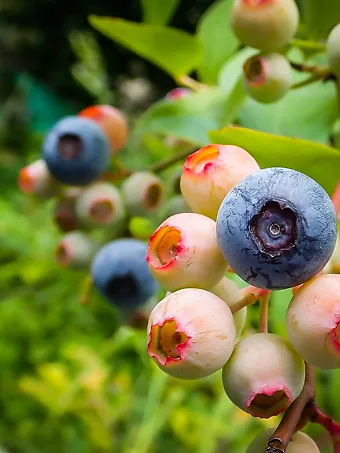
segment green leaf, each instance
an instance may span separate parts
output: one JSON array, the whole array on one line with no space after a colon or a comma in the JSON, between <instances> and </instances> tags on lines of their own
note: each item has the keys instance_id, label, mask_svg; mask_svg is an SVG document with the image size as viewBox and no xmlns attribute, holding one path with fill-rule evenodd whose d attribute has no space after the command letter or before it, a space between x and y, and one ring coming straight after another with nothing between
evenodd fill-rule
<instances>
[{"instance_id":1,"label":"green leaf","mask_svg":"<svg viewBox=\"0 0 340 453\"><path fill-rule=\"evenodd\" d=\"M337 100L335 84L329 83L317 82L295 90L291 90L283 99L273 104L262 104L250 98L248 98L240 113L239 120L241 125L250 128L276 134L301 138L311 140L322 143L328 143L330 133L337 116Z\"/></svg>"},{"instance_id":2,"label":"green leaf","mask_svg":"<svg viewBox=\"0 0 340 453\"><path fill-rule=\"evenodd\" d=\"M247 47L234 54L232 58L225 63L220 72L218 78L218 86L225 92L230 94L238 82L242 74L242 68L246 60L257 53L256 49L252 49Z\"/></svg>"},{"instance_id":3,"label":"green leaf","mask_svg":"<svg viewBox=\"0 0 340 453\"><path fill-rule=\"evenodd\" d=\"M340 2L336 0L303 0L303 13L304 21L307 27L308 36L313 39L317 40L322 39L326 39L330 31L340 20Z\"/></svg>"},{"instance_id":4,"label":"green leaf","mask_svg":"<svg viewBox=\"0 0 340 453\"><path fill-rule=\"evenodd\" d=\"M316 180L319 184L323 186L328 193L332 194L336 185L340 178L340 152L334 148L309 141L293 138L274 135L240 127L233 127L231 126L219 131L211 131L209 135L211 139L212 143L229 144L239 146L247 150L257 161L261 168L277 166L291 168L302 172Z\"/></svg>"},{"instance_id":5,"label":"green leaf","mask_svg":"<svg viewBox=\"0 0 340 453\"><path fill-rule=\"evenodd\" d=\"M184 98L171 101L167 100L160 101L152 106L140 119L136 129L136 134L140 134L146 132L155 132L171 136L189 141L199 146L203 146L209 143L209 138L208 134L209 130L220 128L223 114L223 108L226 101L226 95L218 89L211 88L207 91L198 93L194 93Z\"/></svg>"},{"instance_id":6,"label":"green leaf","mask_svg":"<svg viewBox=\"0 0 340 453\"><path fill-rule=\"evenodd\" d=\"M170 21L178 6L181 0L141 0L141 4L143 8L143 22L146 23L156 25L162 25L166 24Z\"/></svg>"},{"instance_id":7,"label":"green leaf","mask_svg":"<svg viewBox=\"0 0 340 453\"><path fill-rule=\"evenodd\" d=\"M176 79L191 72L201 64L203 54L202 50L202 46L198 38L183 31L174 28L158 25L154 25L142 24L121 19L106 17L90 16L89 21L94 28L108 37L148 60L161 68Z\"/></svg>"},{"instance_id":8,"label":"green leaf","mask_svg":"<svg viewBox=\"0 0 340 453\"><path fill-rule=\"evenodd\" d=\"M238 47L239 43L231 29L229 21L230 12L233 4L232 0L216 1L205 13L202 17L198 25L197 32L200 39L203 45L204 53L203 63L199 70L199 75L203 82L210 84L216 84L218 73L223 65Z\"/></svg>"}]
</instances>

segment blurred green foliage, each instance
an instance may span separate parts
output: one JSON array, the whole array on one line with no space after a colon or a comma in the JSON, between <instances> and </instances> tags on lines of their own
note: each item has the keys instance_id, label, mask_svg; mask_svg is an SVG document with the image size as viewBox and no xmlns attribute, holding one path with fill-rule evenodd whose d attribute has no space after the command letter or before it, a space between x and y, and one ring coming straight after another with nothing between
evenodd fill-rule
<instances>
[{"instance_id":1,"label":"blurred green foliage","mask_svg":"<svg viewBox=\"0 0 340 453\"><path fill-rule=\"evenodd\" d=\"M86 94L85 100L120 103L115 84L111 79L130 70L131 54L90 32L86 14L120 15L125 21L112 21L121 28L104 31L121 44L125 33L124 44L150 59L177 78L194 66L205 83L213 85L208 90L170 104L162 100L154 104L137 121L133 112L129 121L136 126L128 146L121 154L121 162L131 169L147 168L191 143L198 146L218 137L219 141L245 141L263 165L287 164L309 172L331 191L336 180L340 154L326 146L334 130L339 136L339 127L334 127L337 112L333 85L314 84L293 92L274 106L260 106L247 98L240 82L240 71L243 61L253 51L239 48L235 39L230 37L228 46L208 33L210 28L220 37L224 26L221 15L229 12L228 1L171 1L165 9L163 0L145 0L138 2L45 2L36 0L29 2L4 2L2 6L11 27L13 18L30 16L33 31L39 25L48 5L54 7L47 12L52 16L55 7L69 12L52 23L55 34L53 42L40 42L38 55L41 60L31 72L38 77L39 85L35 86L26 74L20 77L13 104L3 103L0 158L1 184L0 213L0 453L2 447L9 453L104 453L108 452L131 453L243 453L250 439L263 427L275 426L279 420L254 420L233 406L223 391L220 373L196 382L179 381L162 373L147 356L145 331L126 326L116 311L93 292L87 305L81 304L81 295L86 283L86 273L57 268L54 257L55 245L60 235L53 223L53 202L43 203L17 193L16 179L20 167L38 157L42 132L58 117L76 110L74 105L55 97L55 93L71 93L75 81ZM173 66L165 62L161 51L154 55L150 47L133 47L130 33L136 28L127 21L144 19L144 36L148 42L149 32L168 37L167 22L192 32L191 14L199 21L197 32L182 49L181 61ZM321 407L334 417L340 418L340 371L318 372L318 400ZM282 291L274 293L270 308L270 330L285 336L284 318L291 291ZM250 137L240 128L212 132L234 121L257 130L290 136L297 146L303 147L304 158L288 140L253 131ZM134 234L145 239L154 228L156 219L134 218L129 225ZM146 78L162 82L158 95L175 82L147 64ZM312 426L308 428L324 453L331 452L329 439L321 429ZM317 14L317 1L305 11L306 19L301 37L307 37ZM294 45L290 51L296 61L316 62L322 56L306 55ZM248 333L257 328L258 306L249 309ZM24 87L42 101L34 105L21 98ZM48 45L63 49L67 40L66 57L56 50L56 58ZM164 136L183 141L175 147L164 141ZM20 47L16 57L31 46L30 41ZM50 21L45 22L40 35L46 36ZM333 20L325 7L326 27ZM171 170L161 176L171 184ZM25 59L17 69L30 68ZM46 80L49 86L45 91L39 83ZM84 98L76 92L74 99L84 102ZM319 143L301 142L296 138L312 140ZM268 148L280 149L279 157ZM301 0L299 4L306 6L309 0ZM212 3L205 16L199 17ZM46 69L47 59L53 67ZM100 19L93 22L99 28Z\"/></svg>"}]
</instances>

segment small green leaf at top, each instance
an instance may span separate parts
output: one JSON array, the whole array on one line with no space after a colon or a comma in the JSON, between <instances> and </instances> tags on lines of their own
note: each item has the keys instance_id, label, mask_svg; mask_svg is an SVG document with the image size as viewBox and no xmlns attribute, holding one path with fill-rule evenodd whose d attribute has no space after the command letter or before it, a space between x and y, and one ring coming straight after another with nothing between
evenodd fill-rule
<instances>
[{"instance_id":1,"label":"small green leaf at top","mask_svg":"<svg viewBox=\"0 0 340 453\"><path fill-rule=\"evenodd\" d=\"M184 31L169 27L160 25L155 25L143 24L115 18L107 17L89 16L89 22L94 28L106 36L149 61L158 66L176 79L188 74L201 65L203 55L202 46L198 38Z\"/></svg>"},{"instance_id":2,"label":"small green leaf at top","mask_svg":"<svg viewBox=\"0 0 340 453\"><path fill-rule=\"evenodd\" d=\"M211 131L209 135L212 143L227 144L239 146L248 151L257 161L261 168L276 167L274 166L291 168L306 174L318 182L331 196L340 178L340 151L329 146L316 143L311 141L275 135L240 127L230 126L218 131Z\"/></svg>"},{"instance_id":3,"label":"small green leaf at top","mask_svg":"<svg viewBox=\"0 0 340 453\"><path fill-rule=\"evenodd\" d=\"M143 9L143 22L148 24L161 25L167 24L171 19L177 8L181 0L141 0L141 4Z\"/></svg>"},{"instance_id":4,"label":"small green leaf at top","mask_svg":"<svg viewBox=\"0 0 340 453\"><path fill-rule=\"evenodd\" d=\"M231 10L233 4L233 0L218 0L211 5L201 18L197 28L197 34L203 45L204 55L202 64L198 71L200 78L203 82L211 85L216 84L218 75L224 63L228 60L238 47L239 43L231 28L229 19Z\"/></svg>"}]
</instances>

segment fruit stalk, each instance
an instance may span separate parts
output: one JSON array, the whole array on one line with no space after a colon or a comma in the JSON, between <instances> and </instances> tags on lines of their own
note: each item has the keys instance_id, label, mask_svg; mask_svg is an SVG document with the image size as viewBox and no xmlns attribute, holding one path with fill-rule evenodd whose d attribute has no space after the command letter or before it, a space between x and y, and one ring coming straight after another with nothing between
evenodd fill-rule
<instances>
[{"instance_id":1,"label":"fruit stalk","mask_svg":"<svg viewBox=\"0 0 340 453\"><path fill-rule=\"evenodd\" d=\"M250 286L244 289L244 296L238 302L234 304L231 308L232 313L234 314L244 308L255 303L256 301L266 299L268 296L268 301L270 296L270 291L258 288L251 286Z\"/></svg>"},{"instance_id":2,"label":"fruit stalk","mask_svg":"<svg viewBox=\"0 0 340 453\"><path fill-rule=\"evenodd\" d=\"M307 404L315 398L315 372L313 367L305 363L305 383L302 391L300 395L292 404L285 413L278 427L268 441L268 445L264 452L265 453L285 453L288 445L292 436L295 431L301 417Z\"/></svg>"},{"instance_id":3,"label":"fruit stalk","mask_svg":"<svg viewBox=\"0 0 340 453\"><path fill-rule=\"evenodd\" d=\"M262 333L268 333L268 316L269 306L270 296L271 292L269 290L267 293L263 295L260 299L260 314L259 327L259 331Z\"/></svg>"},{"instance_id":4,"label":"fruit stalk","mask_svg":"<svg viewBox=\"0 0 340 453\"><path fill-rule=\"evenodd\" d=\"M309 417L311 422L320 424L322 426L326 429L332 438L334 450L334 453L340 453L340 423L337 422L330 417L321 410L314 400L309 411L310 412Z\"/></svg>"},{"instance_id":5,"label":"fruit stalk","mask_svg":"<svg viewBox=\"0 0 340 453\"><path fill-rule=\"evenodd\" d=\"M89 276L87 276L84 282L83 287L81 293L81 297L80 301L82 305L88 305L89 301L89 300L93 286L93 281L91 277Z\"/></svg>"}]
</instances>

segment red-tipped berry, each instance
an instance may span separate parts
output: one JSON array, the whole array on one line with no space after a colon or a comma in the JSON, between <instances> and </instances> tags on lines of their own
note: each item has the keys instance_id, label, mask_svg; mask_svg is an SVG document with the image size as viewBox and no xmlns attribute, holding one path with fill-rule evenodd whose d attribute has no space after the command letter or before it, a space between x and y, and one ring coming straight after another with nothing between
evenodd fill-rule
<instances>
[{"instance_id":1,"label":"red-tipped berry","mask_svg":"<svg viewBox=\"0 0 340 453\"><path fill-rule=\"evenodd\" d=\"M184 165L184 169L181 179L181 191L185 201L192 211L208 216L215 220L220 206L227 193L239 182L246 177L260 169L254 158L245 150L237 146L229 145L220 145L212 144L202 148L188 157Z\"/></svg>"},{"instance_id":2,"label":"red-tipped berry","mask_svg":"<svg viewBox=\"0 0 340 453\"><path fill-rule=\"evenodd\" d=\"M78 217L76 213L76 203L77 199L81 192L81 189L75 188L70 188L59 198L57 199L54 210L54 220L59 229L64 232L68 232L76 230L80 228L80 223Z\"/></svg>"},{"instance_id":3,"label":"red-tipped berry","mask_svg":"<svg viewBox=\"0 0 340 453\"><path fill-rule=\"evenodd\" d=\"M98 248L98 244L81 231L73 231L62 238L58 244L55 252L56 258L59 264L65 267L78 269L88 267Z\"/></svg>"},{"instance_id":4,"label":"red-tipped berry","mask_svg":"<svg viewBox=\"0 0 340 453\"><path fill-rule=\"evenodd\" d=\"M321 274L303 285L295 294L289 305L286 317L286 325L288 336L293 346L300 355L310 364L320 368L329 369L340 368L340 275L332 274Z\"/></svg>"},{"instance_id":5,"label":"red-tipped berry","mask_svg":"<svg viewBox=\"0 0 340 453\"><path fill-rule=\"evenodd\" d=\"M230 359L223 370L223 382L226 393L234 404L254 417L269 418L284 412L299 395L303 387L304 381L304 363L302 358L298 355L287 341L277 335L260 333L248 337L238 342Z\"/></svg>"},{"instance_id":6,"label":"red-tipped berry","mask_svg":"<svg viewBox=\"0 0 340 453\"><path fill-rule=\"evenodd\" d=\"M20 170L18 178L18 185L20 190L25 193L29 194L33 194L43 199L47 199L56 196L60 191L61 186L50 173L46 164L44 160L40 159L25 167Z\"/></svg>"},{"instance_id":7,"label":"red-tipped berry","mask_svg":"<svg viewBox=\"0 0 340 453\"><path fill-rule=\"evenodd\" d=\"M222 256L217 243L216 234L216 225L213 220L200 214L188 213L183 213L172 216L163 222L149 240L147 252L147 261L152 273L159 283L169 290L174 291L187 287L208 289L216 285L223 277L227 269L227 264Z\"/></svg>"},{"instance_id":8,"label":"red-tipped berry","mask_svg":"<svg viewBox=\"0 0 340 453\"><path fill-rule=\"evenodd\" d=\"M213 294L204 290L190 288L181 290L171 294L157 304L151 313L148 325L148 342L147 351L161 369L172 376L184 379L196 379L205 377L219 370L228 360L234 347L236 333L232 314L228 306L223 301Z\"/></svg>"},{"instance_id":9,"label":"red-tipped berry","mask_svg":"<svg viewBox=\"0 0 340 453\"><path fill-rule=\"evenodd\" d=\"M289 90L292 84L292 76L290 63L288 61L283 55L276 53L272 53L270 54L256 55L249 58L243 66L243 82L246 90L250 96L259 102L264 103L271 103L276 102L284 96Z\"/></svg>"}]
</instances>

